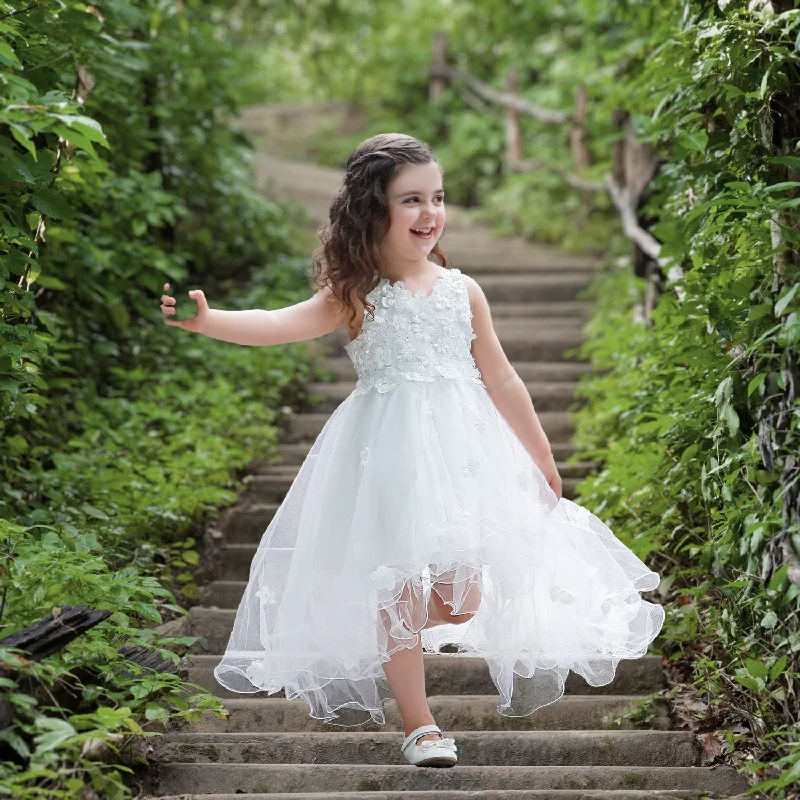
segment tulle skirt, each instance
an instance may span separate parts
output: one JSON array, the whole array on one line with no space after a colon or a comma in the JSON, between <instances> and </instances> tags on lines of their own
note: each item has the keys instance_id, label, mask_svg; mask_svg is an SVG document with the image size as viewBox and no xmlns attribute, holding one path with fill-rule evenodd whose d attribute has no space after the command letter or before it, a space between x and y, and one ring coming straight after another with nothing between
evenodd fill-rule
<instances>
[{"instance_id":1,"label":"tulle skirt","mask_svg":"<svg viewBox=\"0 0 800 800\"><path fill-rule=\"evenodd\" d=\"M612 682L619 660L642 657L664 623L664 608L643 599L639 592L656 588L660 579L592 513L568 499L558 499L480 382L438 377L432 380L402 380L385 390L350 394L329 417L263 536L255 556L224 657L214 671L219 684L237 693L285 691L285 697L306 700L311 716L339 726L385 721L384 704L393 697L382 666L397 650L422 644L425 652L484 658L499 694L499 714L525 716L561 697L570 669L595 687ZM452 615L465 615L455 622L424 629L433 591Z\"/></svg>"}]
</instances>

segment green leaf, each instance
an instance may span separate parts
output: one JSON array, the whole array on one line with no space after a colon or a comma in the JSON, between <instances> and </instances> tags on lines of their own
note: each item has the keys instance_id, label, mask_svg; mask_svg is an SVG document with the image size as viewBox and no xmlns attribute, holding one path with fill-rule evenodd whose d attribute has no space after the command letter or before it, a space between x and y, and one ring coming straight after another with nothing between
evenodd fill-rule
<instances>
[{"instance_id":1,"label":"green leaf","mask_svg":"<svg viewBox=\"0 0 800 800\"><path fill-rule=\"evenodd\" d=\"M761 688L758 681L744 674L737 673L735 676L735 680L747 688L754 692L758 692Z\"/></svg>"},{"instance_id":2,"label":"green leaf","mask_svg":"<svg viewBox=\"0 0 800 800\"><path fill-rule=\"evenodd\" d=\"M66 124L69 128L79 130L88 140L108 146L108 143L100 125L97 121L89 117L81 115L72 115L54 114L55 117Z\"/></svg>"},{"instance_id":3,"label":"green leaf","mask_svg":"<svg viewBox=\"0 0 800 800\"><path fill-rule=\"evenodd\" d=\"M22 126L15 123L9 122L8 124L14 139L32 155L34 159L36 159L37 153L35 146L31 140L30 131Z\"/></svg>"},{"instance_id":4,"label":"green leaf","mask_svg":"<svg viewBox=\"0 0 800 800\"><path fill-rule=\"evenodd\" d=\"M30 756L30 749L26 741L12 728L8 728L0 731L0 741L4 741L17 753L23 758L27 760Z\"/></svg>"},{"instance_id":5,"label":"green leaf","mask_svg":"<svg viewBox=\"0 0 800 800\"><path fill-rule=\"evenodd\" d=\"M782 316L787 307L792 301L800 288L800 283L795 283L788 291L784 292L775 304L775 316Z\"/></svg>"},{"instance_id":6,"label":"green leaf","mask_svg":"<svg viewBox=\"0 0 800 800\"><path fill-rule=\"evenodd\" d=\"M20 386L20 382L13 380L5 378L0 378L0 389L4 390L8 392L13 396L17 394Z\"/></svg>"},{"instance_id":7,"label":"green leaf","mask_svg":"<svg viewBox=\"0 0 800 800\"><path fill-rule=\"evenodd\" d=\"M772 192L783 191L791 188L800 187L800 182L796 181L786 181L784 182L780 182L766 187L765 190L767 192Z\"/></svg>"},{"instance_id":8,"label":"green leaf","mask_svg":"<svg viewBox=\"0 0 800 800\"><path fill-rule=\"evenodd\" d=\"M770 669L770 682L774 682L777 678L781 676L787 664L787 656L783 655L774 663Z\"/></svg>"},{"instance_id":9,"label":"green leaf","mask_svg":"<svg viewBox=\"0 0 800 800\"><path fill-rule=\"evenodd\" d=\"M764 99L766 95L768 84L768 79L772 70L773 64L770 64L763 76L761 82L758 95L760 99Z\"/></svg>"},{"instance_id":10,"label":"green leaf","mask_svg":"<svg viewBox=\"0 0 800 800\"><path fill-rule=\"evenodd\" d=\"M772 303L763 303L752 307L748 315L748 320L755 321L768 315L772 310Z\"/></svg>"},{"instance_id":11,"label":"green leaf","mask_svg":"<svg viewBox=\"0 0 800 800\"><path fill-rule=\"evenodd\" d=\"M740 420L737 413L731 404L727 403L721 408L720 418L724 420L728 427L730 436L734 436L738 432L740 425Z\"/></svg>"},{"instance_id":12,"label":"green leaf","mask_svg":"<svg viewBox=\"0 0 800 800\"><path fill-rule=\"evenodd\" d=\"M679 463L683 465L690 461L696 454L700 450L700 445L695 443L687 447L682 454Z\"/></svg>"},{"instance_id":13,"label":"green leaf","mask_svg":"<svg viewBox=\"0 0 800 800\"><path fill-rule=\"evenodd\" d=\"M103 511L89 504L84 503L80 505L79 509L88 516L102 520L107 520L111 518Z\"/></svg>"},{"instance_id":14,"label":"green leaf","mask_svg":"<svg viewBox=\"0 0 800 800\"><path fill-rule=\"evenodd\" d=\"M35 747L34 756L40 756L45 753L53 751L66 741L77 735L75 728L70 724L64 720L53 718L48 718L40 716L37 719L38 726L48 728L48 733L40 734L34 737Z\"/></svg>"},{"instance_id":15,"label":"green leaf","mask_svg":"<svg viewBox=\"0 0 800 800\"><path fill-rule=\"evenodd\" d=\"M90 139L76 128L70 128L63 124L59 123L52 126L53 131L73 145L85 151L96 158L97 154Z\"/></svg>"},{"instance_id":16,"label":"green leaf","mask_svg":"<svg viewBox=\"0 0 800 800\"><path fill-rule=\"evenodd\" d=\"M755 391L760 390L763 386L765 382L766 377L766 373L761 373L749 381L747 391L747 396L750 397Z\"/></svg>"},{"instance_id":17,"label":"green leaf","mask_svg":"<svg viewBox=\"0 0 800 800\"><path fill-rule=\"evenodd\" d=\"M168 709L160 705L149 703L145 710L145 717L149 720L167 720L170 716Z\"/></svg>"},{"instance_id":18,"label":"green leaf","mask_svg":"<svg viewBox=\"0 0 800 800\"><path fill-rule=\"evenodd\" d=\"M12 47L6 42L0 39L0 63L4 63L9 66L21 67L22 66Z\"/></svg>"},{"instance_id":19,"label":"green leaf","mask_svg":"<svg viewBox=\"0 0 800 800\"><path fill-rule=\"evenodd\" d=\"M759 661L752 659L745 659L745 664L747 671L752 677L764 680L766 680L769 674L766 665Z\"/></svg>"},{"instance_id":20,"label":"green leaf","mask_svg":"<svg viewBox=\"0 0 800 800\"><path fill-rule=\"evenodd\" d=\"M765 628L770 629L774 628L778 624L778 620L777 616L774 611L768 611L761 620L760 625Z\"/></svg>"},{"instance_id":21,"label":"green leaf","mask_svg":"<svg viewBox=\"0 0 800 800\"><path fill-rule=\"evenodd\" d=\"M719 408L731 398L732 394L732 379L729 375L720 382L715 392L714 399L715 405Z\"/></svg>"},{"instance_id":22,"label":"green leaf","mask_svg":"<svg viewBox=\"0 0 800 800\"><path fill-rule=\"evenodd\" d=\"M69 219L75 216L74 211L62 195L51 189L41 189L34 194L31 198L31 204L42 214L53 219Z\"/></svg>"},{"instance_id":23,"label":"green leaf","mask_svg":"<svg viewBox=\"0 0 800 800\"><path fill-rule=\"evenodd\" d=\"M677 144L686 150L692 150L700 152L705 151L708 141L708 136L705 132L699 131L681 134L675 140Z\"/></svg>"},{"instance_id":24,"label":"green leaf","mask_svg":"<svg viewBox=\"0 0 800 800\"><path fill-rule=\"evenodd\" d=\"M800 169L800 157L787 155L785 156L779 156L769 159L769 163L778 164L792 167L796 169Z\"/></svg>"},{"instance_id":25,"label":"green leaf","mask_svg":"<svg viewBox=\"0 0 800 800\"><path fill-rule=\"evenodd\" d=\"M788 575L789 564L785 564L777 570L773 574L769 584L769 589L777 591Z\"/></svg>"},{"instance_id":26,"label":"green leaf","mask_svg":"<svg viewBox=\"0 0 800 800\"><path fill-rule=\"evenodd\" d=\"M67 291L70 287L59 279L53 276L39 275L35 282L38 284L46 288L62 291Z\"/></svg>"}]
</instances>

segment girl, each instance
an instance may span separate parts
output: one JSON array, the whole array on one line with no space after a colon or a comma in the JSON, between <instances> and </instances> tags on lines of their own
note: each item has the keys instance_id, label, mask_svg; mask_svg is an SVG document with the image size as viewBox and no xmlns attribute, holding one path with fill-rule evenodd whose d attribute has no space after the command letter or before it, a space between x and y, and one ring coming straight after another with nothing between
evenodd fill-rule
<instances>
[{"instance_id":1,"label":"girl","mask_svg":"<svg viewBox=\"0 0 800 800\"><path fill-rule=\"evenodd\" d=\"M642 657L663 624L663 607L643 600L639 592L656 587L660 580L589 511L561 496L561 478L526 387L506 357L494 331L486 298L477 282L454 267L439 245L446 218L441 168L428 145L404 134L382 134L366 140L351 155L313 259L317 293L305 302L275 310L227 311L209 308L202 290L191 291L198 313L187 321L172 320L176 299L162 295L166 324L243 345L268 345L313 339L345 326L351 339L345 348L357 371L356 387L327 420L260 542L224 657L214 672L219 683L235 692L278 691L307 702L312 716L340 726L385 721L384 702L393 696L405 723L404 756L412 765L454 766L457 746L436 727L425 693L422 651L484 657L500 696L500 714L523 716L560 698L570 668L595 687L612 681L619 659Z\"/></svg>"}]
</instances>

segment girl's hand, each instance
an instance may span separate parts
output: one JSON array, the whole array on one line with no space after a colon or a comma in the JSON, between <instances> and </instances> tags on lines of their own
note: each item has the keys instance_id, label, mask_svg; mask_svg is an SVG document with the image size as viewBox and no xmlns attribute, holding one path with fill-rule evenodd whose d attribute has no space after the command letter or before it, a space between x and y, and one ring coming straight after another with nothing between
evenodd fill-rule
<instances>
[{"instance_id":1,"label":"girl's hand","mask_svg":"<svg viewBox=\"0 0 800 800\"><path fill-rule=\"evenodd\" d=\"M549 485L559 499L562 497L562 480L556 466L555 461L551 458L549 462L542 471Z\"/></svg>"},{"instance_id":2,"label":"girl's hand","mask_svg":"<svg viewBox=\"0 0 800 800\"><path fill-rule=\"evenodd\" d=\"M162 295L160 308L165 315L165 320L166 324L182 328L194 332L201 332L203 324L209 311L208 305L202 290L193 290L188 293L190 298L195 300L197 307L197 314L194 316L185 320L173 320L168 318L176 313L176 298L168 295ZM169 284L164 284L164 291L169 291L170 287Z\"/></svg>"}]
</instances>

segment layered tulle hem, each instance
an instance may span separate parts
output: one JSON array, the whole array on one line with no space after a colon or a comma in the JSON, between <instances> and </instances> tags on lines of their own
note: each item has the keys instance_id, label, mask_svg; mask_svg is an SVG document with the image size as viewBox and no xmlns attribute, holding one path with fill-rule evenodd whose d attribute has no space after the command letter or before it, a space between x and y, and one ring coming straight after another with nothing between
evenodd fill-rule
<instances>
[{"instance_id":1,"label":"layered tulle hem","mask_svg":"<svg viewBox=\"0 0 800 800\"><path fill-rule=\"evenodd\" d=\"M619 661L643 657L664 622L663 608L642 598L640 593L657 587L660 578L619 541L596 516L564 497L549 510L541 506L521 519L502 521L487 514L474 521L467 511L444 528L431 523L420 541L437 543L403 563L372 563L352 557L341 572L314 572L305 585L305 595L285 593L277 610L268 592L259 593L258 644L250 649L236 649L237 641L246 646L255 638L235 635L214 674L219 684L236 693L283 692L287 699L303 699L312 717L340 727L386 722L385 703L394 697L382 666L400 649L417 647L421 639L424 652L451 657L484 658L499 696L498 713L504 716L527 716L561 698L570 670L595 687L613 682ZM454 621L425 629L431 618L440 619L441 612L452 615Z\"/></svg>"}]
</instances>

